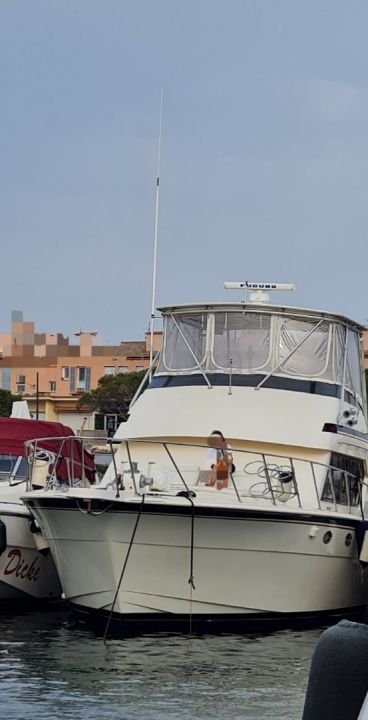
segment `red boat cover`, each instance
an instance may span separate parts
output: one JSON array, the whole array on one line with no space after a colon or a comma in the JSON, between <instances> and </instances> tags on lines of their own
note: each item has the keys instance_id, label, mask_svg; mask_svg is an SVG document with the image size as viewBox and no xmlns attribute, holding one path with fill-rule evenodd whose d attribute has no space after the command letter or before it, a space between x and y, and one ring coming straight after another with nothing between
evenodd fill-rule
<instances>
[{"instance_id":1,"label":"red boat cover","mask_svg":"<svg viewBox=\"0 0 368 720\"><path fill-rule=\"evenodd\" d=\"M37 449L49 451L58 457L56 475L61 479L68 480L67 464L72 470L72 477L80 478L83 464L86 475L93 481L95 468L93 455L84 448L82 460L82 449L80 441L68 439L75 436L71 428L60 423L30 419L10 418L0 418L0 454L5 455L10 454L16 456L25 455L24 442L37 439ZM61 438L68 438L66 441ZM41 438L51 438L46 440Z\"/></svg>"}]
</instances>

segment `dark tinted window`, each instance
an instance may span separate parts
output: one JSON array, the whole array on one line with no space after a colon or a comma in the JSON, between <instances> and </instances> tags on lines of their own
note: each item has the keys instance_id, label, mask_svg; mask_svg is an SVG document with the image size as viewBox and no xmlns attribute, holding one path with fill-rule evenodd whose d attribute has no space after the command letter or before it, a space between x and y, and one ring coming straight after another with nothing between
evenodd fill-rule
<instances>
[{"instance_id":1,"label":"dark tinted window","mask_svg":"<svg viewBox=\"0 0 368 720\"><path fill-rule=\"evenodd\" d=\"M326 475L326 478L322 493L321 500L349 506L358 506L360 501L361 483L364 477L364 465L361 459L354 458L337 453L331 453L331 466Z\"/></svg>"},{"instance_id":2,"label":"dark tinted window","mask_svg":"<svg viewBox=\"0 0 368 720\"><path fill-rule=\"evenodd\" d=\"M17 458L11 456L5 455L0 455L0 473L10 473L14 465Z\"/></svg>"},{"instance_id":3,"label":"dark tinted window","mask_svg":"<svg viewBox=\"0 0 368 720\"><path fill-rule=\"evenodd\" d=\"M5 480L9 480L10 477L18 479L25 478L26 470L26 466L25 459L17 456L7 455L0 455L0 479Z\"/></svg>"},{"instance_id":4,"label":"dark tinted window","mask_svg":"<svg viewBox=\"0 0 368 720\"><path fill-rule=\"evenodd\" d=\"M26 462L24 458L23 457L16 471L16 476L14 476L18 479L21 478L25 478L26 472Z\"/></svg>"}]
</instances>

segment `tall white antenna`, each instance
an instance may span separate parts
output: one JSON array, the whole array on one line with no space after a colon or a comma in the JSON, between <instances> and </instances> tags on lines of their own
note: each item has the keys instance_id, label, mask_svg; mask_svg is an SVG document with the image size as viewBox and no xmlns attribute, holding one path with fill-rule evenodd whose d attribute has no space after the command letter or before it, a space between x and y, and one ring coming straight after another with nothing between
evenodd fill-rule
<instances>
[{"instance_id":1,"label":"tall white antenna","mask_svg":"<svg viewBox=\"0 0 368 720\"><path fill-rule=\"evenodd\" d=\"M149 381L151 381L152 375L153 353L154 329L155 310L156 302L156 285L157 263L158 230L159 206L160 174L161 146L162 121L163 99L163 88L161 88L160 106L159 127L158 142L157 165L156 190L155 215L154 237L153 256L152 296L150 324L150 366Z\"/></svg>"}]
</instances>

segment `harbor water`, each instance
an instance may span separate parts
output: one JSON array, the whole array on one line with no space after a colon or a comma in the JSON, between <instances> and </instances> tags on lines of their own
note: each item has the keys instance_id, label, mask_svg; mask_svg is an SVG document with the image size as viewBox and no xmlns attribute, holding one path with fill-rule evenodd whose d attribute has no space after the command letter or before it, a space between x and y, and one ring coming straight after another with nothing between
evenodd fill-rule
<instances>
[{"instance_id":1,"label":"harbor water","mask_svg":"<svg viewBox=\"0 0 368 720\"><path fill-rule=\"evenodd\" d=\"M285 630L267 634L237 635L230 634L191 636L166 634L107 639L105 644L102 638L76 623L72 615L63 609L33 613L3 614L0 623L0 700L3 716L9 720L47 719L100 720L173 720L225 718L256 720L280 719L297 720L301 715L311 656L322 629L297 631Z\"/></svg>"}]
</instances>

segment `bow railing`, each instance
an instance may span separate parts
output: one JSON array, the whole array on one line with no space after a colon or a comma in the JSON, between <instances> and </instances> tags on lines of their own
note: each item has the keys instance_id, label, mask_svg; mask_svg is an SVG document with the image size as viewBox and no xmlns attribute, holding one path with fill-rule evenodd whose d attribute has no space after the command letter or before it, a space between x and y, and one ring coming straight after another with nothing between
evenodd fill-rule
<instances>
[{"instance_id":1,"label":"bow railing","mask_svg":"<svg viewBox=\"0 0 368 720\"><path fill-rule=\"evenodd\" d=\"M304 458L235 448L231 450L232 462L228 470L228 476L217 482L205 456L209 445L171 441L126 439L116 441L109 438L98 438L99 446L93 446L91 438L73 437L62 438L45 438L29 441L25 444L27 460L27 490L43 488L47 490L94 486L102 490L111 491L117 496L128 494L159 496L176 496L181 493L188 493L204 502L234 502L251 505L293 506L306 509L330 510L336 512L363 514L363 479L341 468Z\"/></svg>"}]
</instances>

